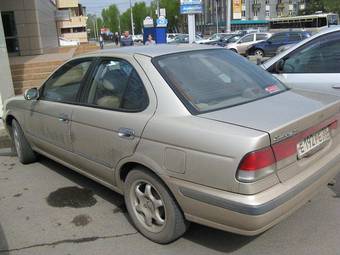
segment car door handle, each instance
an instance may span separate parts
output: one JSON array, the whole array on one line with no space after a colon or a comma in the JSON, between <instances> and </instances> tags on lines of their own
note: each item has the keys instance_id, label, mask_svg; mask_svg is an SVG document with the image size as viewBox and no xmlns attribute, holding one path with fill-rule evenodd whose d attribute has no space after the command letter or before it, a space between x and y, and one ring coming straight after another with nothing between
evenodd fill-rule
<instances>
[{"instance_id":1,"label":"car door handle","mask_svg":"<svg viewBox=\"0 0 340 255\"><path fill-rule=\"evenodd\" d=\"M69 118L67 114L60 114L58 120L62 122L67 123L69 122Z\"/></svg>"},{"instance_id":2,"label":"car door handle","mask_svg":"<svg viewBox=\"0 0 340 255\"><path fill-rule=\"evenodd\" d=\"M335 89L340 89L340 84L336 85L333 85L332 88Z\"/></svg>"},{"instance_id":3,"label":"car door handle","mask_svg":"<svg viewBox=\"0 0 340 255\"><path fill-rule=\"evenodd\" d=\"M135 133L133 129L125 128L120 128L118 131L118 135L120 138L132 140L135 138Z\"/></svg>"}]
</instances>

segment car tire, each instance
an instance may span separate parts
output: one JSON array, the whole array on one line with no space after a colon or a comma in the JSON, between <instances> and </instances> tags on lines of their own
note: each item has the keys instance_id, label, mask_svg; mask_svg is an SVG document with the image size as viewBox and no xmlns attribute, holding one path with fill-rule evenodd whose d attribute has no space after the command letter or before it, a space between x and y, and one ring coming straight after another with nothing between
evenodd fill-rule
<instances>
[{"instance_id":1,"label":"car tire","mask_svg":"<svg viewBox=\"0 0 340 255\"><path fill-rule=\"evenodd\" d=\"M124 196L127 209L134 225L139 232L147 238L154 242L162 244L166 244L176 240L184 234L190 224L185 219L182 212L168 189L158 177L143 168L136 168L129 172L125 181L124 192Z\"/></svg>"},{"instance_id":2,"label":"car tire","mask_svg":"<svg viewBox=\"0 0 340 255\"><path fill-rule=\"evenodd\" d=\"M260 49L256 49L254 52L254 55L258 57L264 57L265 56L264 51Z\"/></svg>"},{"instance_id":3,"label":"car tire","mask_svg":"<svg viewBox=\"0 0 340 255\"><path fill-rule=\"evenodd\" d=\"M233 49L230 49L232 52L237 53L239 52L237 50L232 48Z\"/></svg>"},{"instance_id":4,"label":"car tire","mask_svg":"<svg viewBox=\"0 0 340 255\"><path fill-rule=\"evenodd\" d=\"M36 153L33 151L24 134L22 129L17 121L14 119L12 122L12 136L15 150L16 150L19 161L23 164L27 164L35 162L37 159Z\"/></svg>"}]
</instances>

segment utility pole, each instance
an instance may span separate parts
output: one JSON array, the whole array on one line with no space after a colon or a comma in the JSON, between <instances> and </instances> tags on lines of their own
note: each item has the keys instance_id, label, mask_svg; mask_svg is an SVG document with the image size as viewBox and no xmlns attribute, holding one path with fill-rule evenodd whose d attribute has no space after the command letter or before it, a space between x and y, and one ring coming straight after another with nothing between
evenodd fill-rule
<instances>
[{"instance_id":1,"label":"utility pole","mask_svg":"<svg viewBox=\"0 0 340 255\"><path fill-rule=\"evenodd\" d=\"M133 13L132 4L132 0L130 0L130 8L131 22L131 26L132 36L134 36L134 22Z\"/></svg>"},{"instance_id":2,"label":"utility pole","mask_svg":"<svg viewBox=\"0 0 340 255\"><path fill-rule=\"evenodd\" d=\"M160 0L158 0L156 1L157 5L157 16L159 19L160 15Z\"/></svg>"},{"instance_id":3,"label":"utility pole","mask_svg":"<svg viewBox=\"0 0 340 255\"><path fill-rule=\"evenodd\" d=\"M232 6L231 2L232 2L231 0L227 0L227 32L229 33L231 32L231 28L232 12Z\"/></svg>"},{"instance_id":4,"label":"utility pole","mask_svg":"<svg viewBox=\"0 0 340 255\"><path fill-rule=\"evenodd\" d=\"M216 25L217 35L219 32L219 27L218 12L218 0L216 0L215 5L215 11L216 21Z\"/></svg>"}]
</instances>

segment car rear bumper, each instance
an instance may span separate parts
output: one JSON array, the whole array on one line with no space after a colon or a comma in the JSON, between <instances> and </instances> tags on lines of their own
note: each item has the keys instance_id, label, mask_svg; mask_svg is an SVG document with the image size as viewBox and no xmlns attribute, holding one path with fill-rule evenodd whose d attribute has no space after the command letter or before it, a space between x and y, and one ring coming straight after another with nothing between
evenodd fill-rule
<instances>
[{"instance_id":1,"label":"car rear bumper","mask_svg":"<svg viewBox=\"0 0 340 255\"><path fill-rule=\"evenodd\" d=\"M258 235L279 222L307 202L318 191L320 187L327 184L338 173L340 160L338 153L334 151L322 159L323 164L321 168L319 164L313 169L308 169L302 172L298 175L283 183L278 184L267 190L254 195L247 195L237 194L215 189L177 179L170 178L170 187L188 220L215 228L243 235Z\"/></svg>"}]
</instances>

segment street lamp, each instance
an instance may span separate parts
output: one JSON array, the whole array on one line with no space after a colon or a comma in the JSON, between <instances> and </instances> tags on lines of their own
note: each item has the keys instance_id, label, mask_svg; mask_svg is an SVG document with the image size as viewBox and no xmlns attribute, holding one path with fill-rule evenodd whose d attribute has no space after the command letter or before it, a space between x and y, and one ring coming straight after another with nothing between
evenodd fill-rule
<instances>
[{"instance_id":1,"label":"street lamp","mask_svg":"<svg viewBox=\"0 0 340 255\"><path fill-rule=\"evenodd\" d=\"M215 7L216 21L216 25L217 35L219 32L219 28L218 13L218 0L216 0Z\"/></svg>"}]
</instances>

